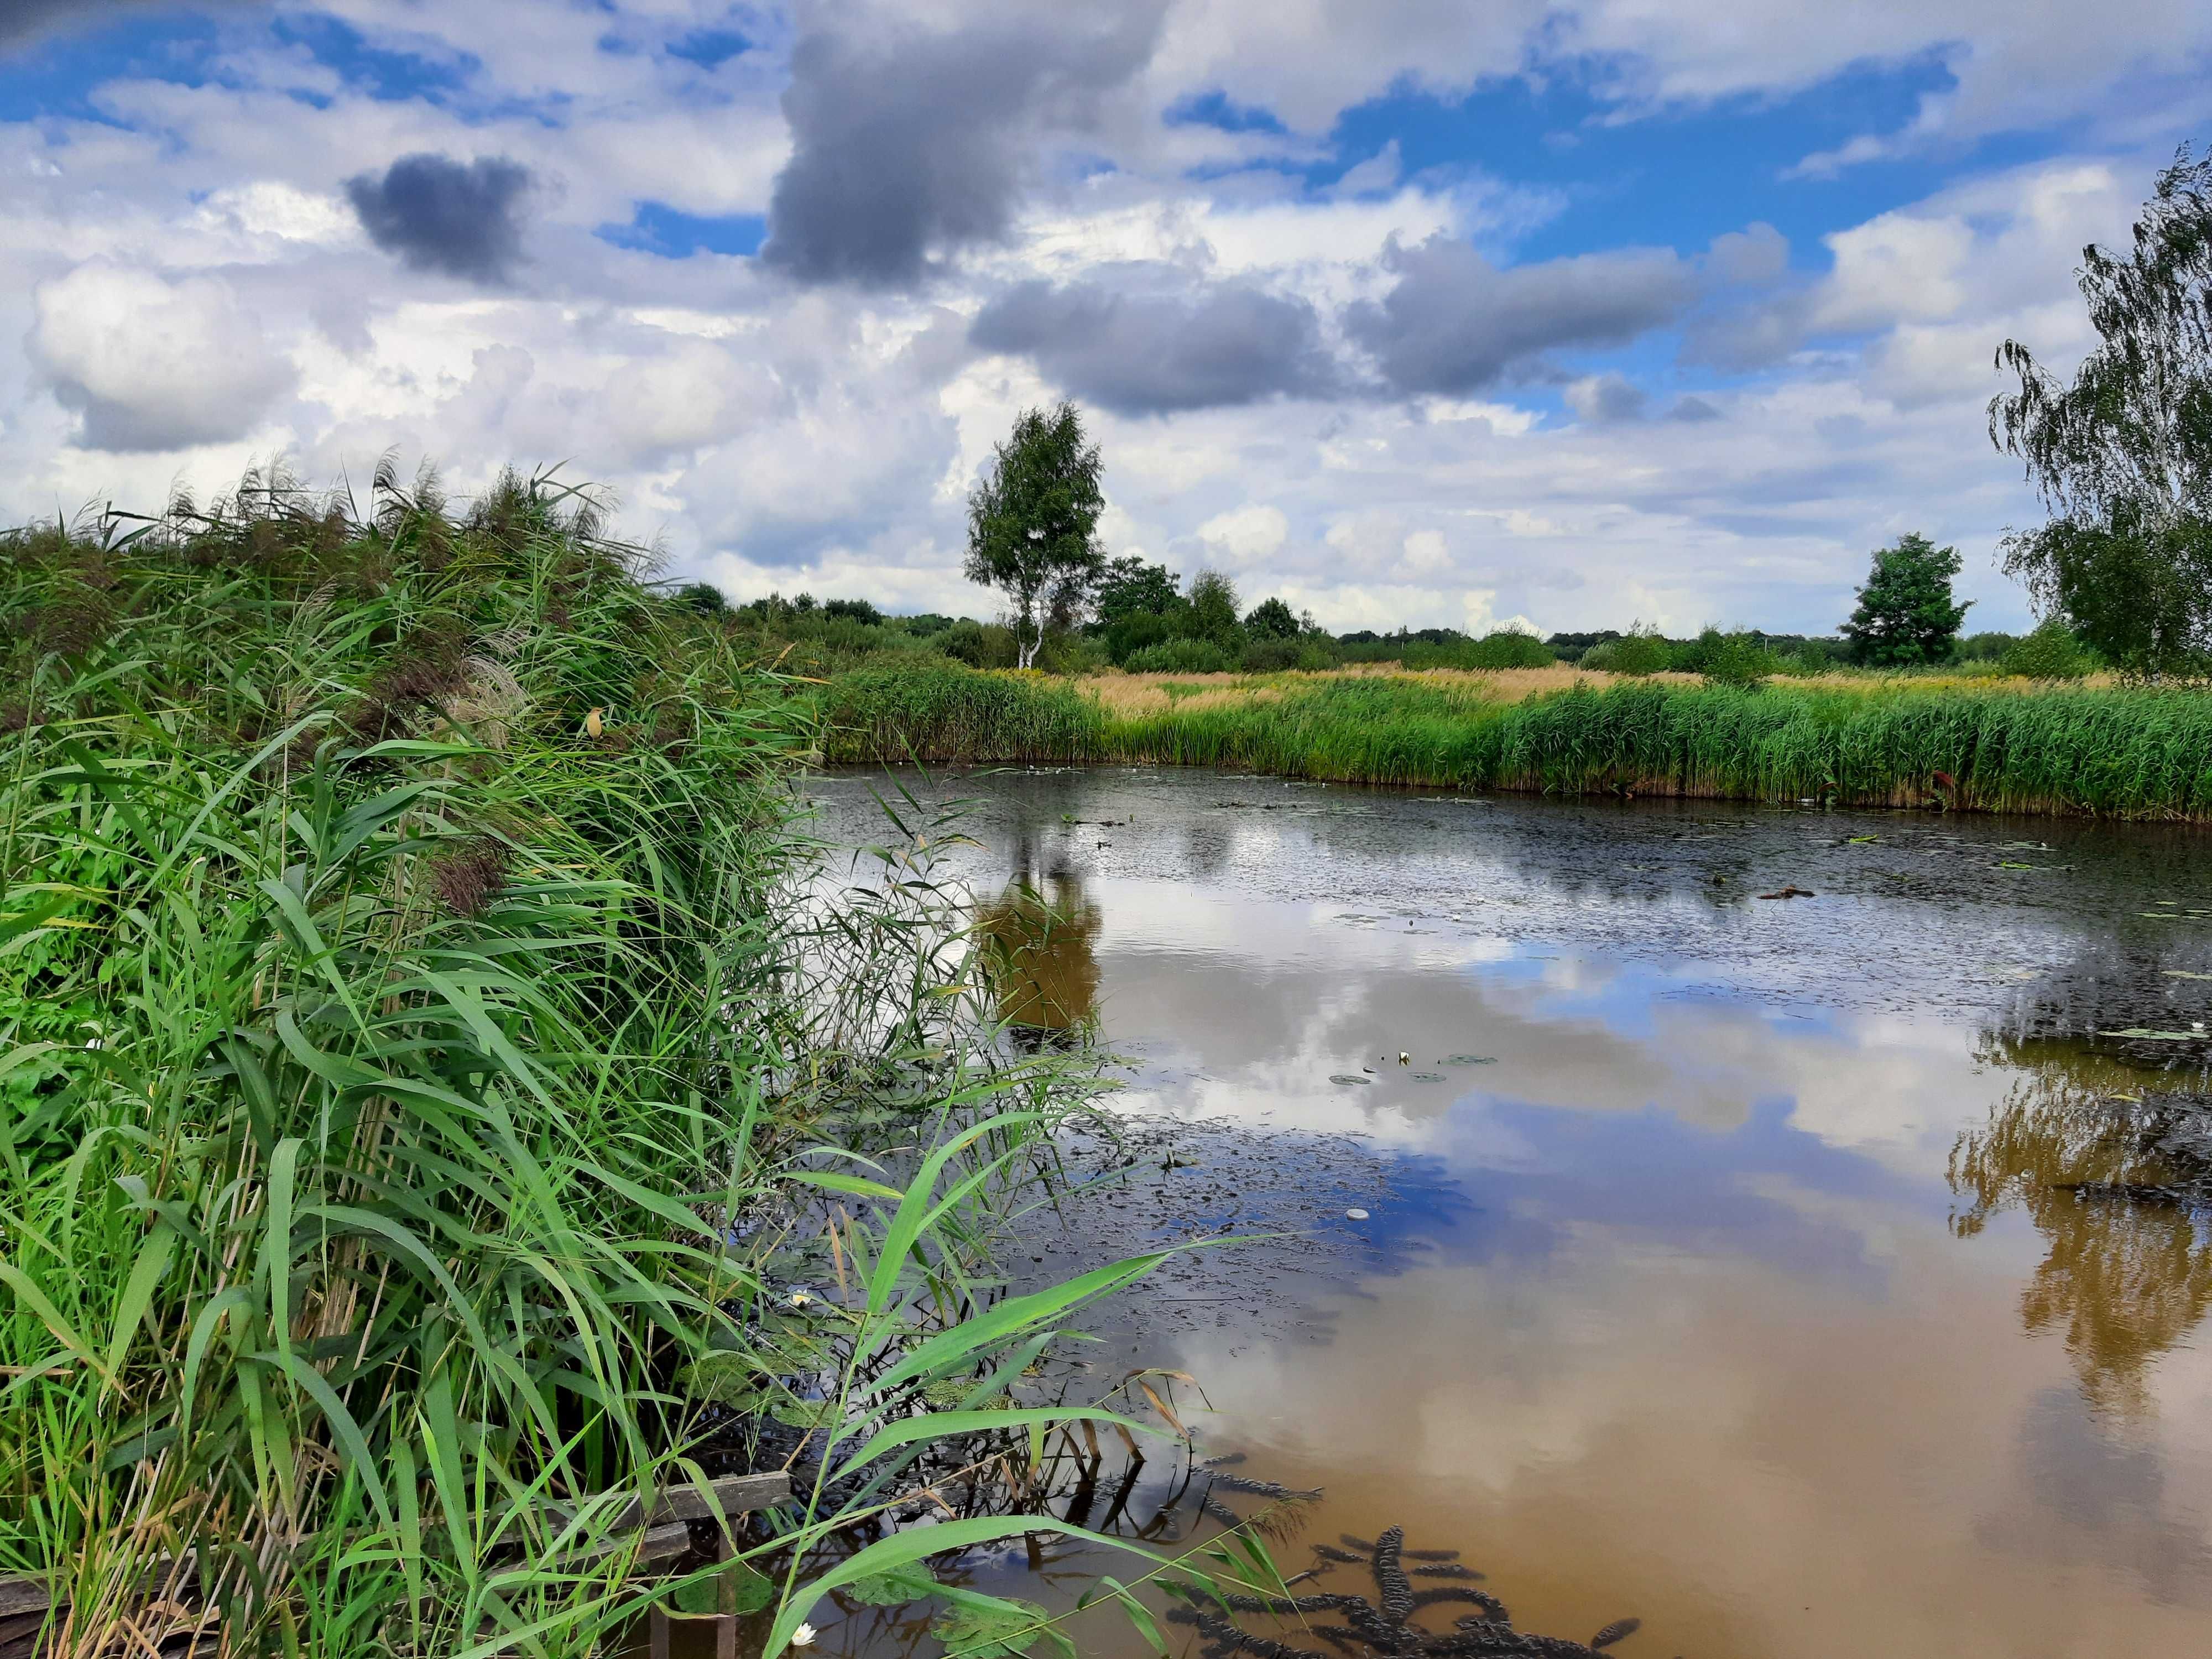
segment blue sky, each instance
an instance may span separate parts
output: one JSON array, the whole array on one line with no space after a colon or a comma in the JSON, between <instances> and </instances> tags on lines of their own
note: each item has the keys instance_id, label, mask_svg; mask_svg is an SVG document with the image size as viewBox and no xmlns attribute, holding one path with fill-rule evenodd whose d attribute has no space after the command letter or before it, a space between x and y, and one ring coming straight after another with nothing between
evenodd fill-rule
<instances>
[{"instance_id":1,"label":"blue sky","mask_svg":"<svg viewBox=\"0 0 2212 1659\"><path fill-rule=\"evenodd\" d=\"M2070 274L2085 240L2119 239L2176 143L2212 137L2203 94L2212 16L2160 0L1892 9L1772 6L1748 15L1647 1L1141 0L1141 3L729 5L706 0L153 3L10 0L0 29L0 518L159 500L175 480L211 493L254 460L283 455L312 482L362 471L385 449L436 459L463 492L503 464L563 461L616 492L626 528L741 597L780 587L988 614L958 575L963 495L1017 409L1063 395L1081 402L1106 450L1110 550L1229 572L1249 599L1276 592L1334 625L1835 627L1873 546L1913 529L1960 546L1977 624L2016 628L2027 607L1994 565L1999 536L2038 510L1983 429L1995 345L2015 336L2063 365L2087 343Z\"/></svg>"}]
</instances>

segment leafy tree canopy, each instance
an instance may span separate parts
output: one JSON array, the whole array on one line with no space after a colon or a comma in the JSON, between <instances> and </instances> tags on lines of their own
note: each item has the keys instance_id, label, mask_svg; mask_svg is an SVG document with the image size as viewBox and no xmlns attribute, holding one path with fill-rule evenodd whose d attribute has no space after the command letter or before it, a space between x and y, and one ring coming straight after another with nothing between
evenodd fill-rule
<instances>
[{"instance_id":1,"label":"leafy tree canopy","mask_svg":"<svg viewBox=\"0 0 2212 1659\"><path fill-rule=\"evenodd\" d=\"M1138 556L1130 555L1106 562L1096 585L1095 606L1099 622L1109 629L1127 617L1140 613L1158 616L1168 615L1183 605L1177 576L1164 564L1148 564Z\"/></svg>"},{"instance_id":2,"label":"leafy tree canopy","mask_svg":"<svg viewBox=\"0 0 2212 1659\"><path fill-rule=\"evenodd\" d=\"M1203 569L1193 577L1188 595L1188 608L1185 630L1189 637L1208 641L1232 655L1240 650L1246 640L1238 614L1238 599L1233 582L1223 573Z\"/></svg>"},{"instance_id":3,"label":"leafy tree canopy","mask_svg":"<svg viewBox=\"0 0 2212 1659\"><path fill-rule=\"evenodd\" d=\"M1854 661L1878 666L1906 665L1946 660L1969 605L1954 600L1951 582L1962 563L1955 548L1938 548L1922 534L1911 533L1874 554L1868 581L1858 592L1858 605L1840 631L1849 640Z\"/></svg>"},{"instance_id":4,"label":"leafy tree canopy","mask_svg":"<svg viewBox=\"0 0 2212 1659\"><path fill-rule=\"evenodd\" d=\"M1255 640L1293 639L1302 632L1301 620L1280 598L1270 598L1256 606L1244 619L1244 627L1249 635Z\"/></svg>"},{"instance_id":5,"label":"leafy tree canopy","mask_svg":"<svg viewBox=\"0 0 2212 1659\"><path fill-rule=\"evenodd\" d=\"M884 618L875 605L865 599L838 599L829 600L823 607L825 616L834 618L847 618L870 625L879 625Z\"/></svg>"},{"instance_id":6,"label":"leafy tree canopy","mask_svg":"<svg viewBox=\"0 0 2212 1659\"><path fill-rule=\"evenodd\" d=\"M996 446L993 462L969 498L969 545L964 568L969 580L1001 590L1007 599L1019 641L1018 665L1031 666L1049 622L1071 620L1086 600L1105 561L1094 531L1103 507L1101 451L1086 441L1080 414L1070 402L1048 410L1029 409L1018 416L1008 439Z\"/></svg>"},{"instance_id":7,"label":"leafy tree canopy","mask_svg":"<svg viewBox=\"0 0 2212 1659\"><path fill-rule=\"evenodd\" d=\"M2086 247L2078 283L2100 343L2064 386L2039 364L2027 346L2008 339L1996 352L1997 366L2018 376L2019 391L1991 400L1989 430L1995 444L2019 458L2053 518L2045 526L2006 538L2004 568L2025 583L2045 614L2069 621L2082 641L2132 672L2200 671L2212 657L2212 153L2195 159L2185 144L2155 181L2154 196L2135 226L2131 252Z\"/></svg>"},{"instance_id":8,"label":"leafy tree canopy","mask_svg":"<svg viewBox=\"0 0 2212 1659\"><path fill-rule=\"evenodd\" d=\"M694 582L678 588L672 596L679 604L706 615L720 615L728 609L727 599L720 588L708 582Z\"/></svg>"}]
</instances>

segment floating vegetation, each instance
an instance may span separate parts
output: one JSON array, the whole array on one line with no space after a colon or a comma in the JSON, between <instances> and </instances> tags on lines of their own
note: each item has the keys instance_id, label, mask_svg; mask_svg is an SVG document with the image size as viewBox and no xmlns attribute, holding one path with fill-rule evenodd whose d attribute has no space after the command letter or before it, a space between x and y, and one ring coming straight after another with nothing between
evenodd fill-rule
<instances>
[{"instance_id":1,"label":"floating vegetation","mask_svg":"<svg viewBox=\"0 0 2212 1659\"><path fill-rule=\"evenodd\" d=\"M1329 1081L1339 1085L1358 1085L1364 1086L1372 1083L1372 1078L1364 1075L1346 1073L1339 1073L1330 1075Z\"/></svg>"},{"instance_id":2,"label":"floating vegetation","mask_svg":"<svg viewBox=\"0 0 2212 1659\"><path fill-rule=\"evenodd\" d=\"M1443 1057L1437 1064L1461 1066L1492 1064L1496 1062L1496 1057L1479 1054L1462 1054Z\"/></svg>"},{"instance_id":3,"label":"floating vegetation","mask_svg":"<svg viewBox=\"0 0 2212 1659\"><path fill-rule=\"evenodd\" d=\"M940 1614L931 1625L931 1633L944 1644L950 1659L1018 1659L1042 1640L1058 1635L1050 1627L1050 1615L1040 1605L1007 1597L1002 1607L963 1604ZM1066 1646L1064 1637L1054 1645Z\"/></svg>"},{"instance_id":4,"label":"floating vegetation","mask_svg":"<svg viewBox=\"0 0 2212 1659\"><path fill-rule=\"evenodd\" d=\"M1318 1652L1245 1630L1225 1613L1259 1613L1300 1618L1305 1633L1349 1656L1376 1654L1415 1659L1486 1659L1486 1656L1535 1656L1539 1659L1586 1659L1636 1633L1641 1620L1626 1617L1602 1626L1587 1643L1516 1631L1502 1601L1466 1582L1416 1590L1413 1576L1473 1580L1482 1576L1455 1563L1456 1551L1406 1551L1401 1528L1393 1527L1371 1543L1345 1534L1348 1549L1317 1544L1313 1577L1340 1565L1365 1565L1374 1582L1373 1598L1345 1593L1274 1596L1219 1595L1212 1603L1178 1607L1169 1613L1170 1621L1194 1626L1203 1639L1202 1659L1228 1659L1243 1653L1261 1659L1324 1659ZM1446 1632L1431 1632L1413 1622L1417 1613L1451 1603L1473 1607ZM1314 1622L1308 1614L1335 1613L1341 1624ZM1177 1592L1196 1603L1197 1593L1171 1584ZM1432 1564L1407 1567L1407 1559Z\"/></svg>"},{"instance_id":5,"label":"floating vegetation","mask_svg":"<svg viewBox=\"0 0 2212 1659\"><path fill-rule=\"evenodd\" d=\"M1412 1074L1413 1080L1426 1082L1440 1082L1447 1080L1443 1073L1431 1072L1419 1072Z\"/></svg>"}]
</instances>

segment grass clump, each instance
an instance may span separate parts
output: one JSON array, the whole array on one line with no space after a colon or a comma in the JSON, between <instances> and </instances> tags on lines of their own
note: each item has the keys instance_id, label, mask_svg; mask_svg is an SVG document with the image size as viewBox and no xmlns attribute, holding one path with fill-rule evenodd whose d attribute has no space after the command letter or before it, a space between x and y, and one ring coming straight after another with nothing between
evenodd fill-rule
<instances>
[{"instance_id":1,"label":"grass clump","mask_svg":"<svg viewBox=\"0 0 2212 1659\"><path fill-rule=\"evenodd\" d=\"M784 1613L817 1594L809 1553L872 1515L932 1430L901 1425L964 1376L979 1407L1086 1296L1141 1273L1143 1261L974 1322L985 1206L1072 1100L1061 1073L1002 1054L981 1020L972 947L945 921L913 848L883 850L883 879L822 908L789 828L788 773L814 746L810 708L764 675L713 607L658 595L588 493L508 475L465 512L380 468L369 514L260 475L213 507L0 538L0 1571L38 1579L54 1605L47 1650L80 1659L219 1635L224 1651L331 1656L596 1653L635 1607L619 1510L749 1454L724 1398L743 1389L811 1410L827 1443L799 1504L748 1558L775 1578ZM863 1107L931 1152L890 1182L837 1172L811 1141ZM842 1208L831 1255L866 1281L790 1314L791 1251L829 1193ZM1029 703L984 690L943 709L1011 741ZM1062 706L1036 739L1069 745L1088 716Z\"/></svg>"},{"instance_id":2,"label":"grass clump","mask_svg":"<svg viewBox=\"0 0 2212 1659\"><path fill-rule=\"evenodd\" d=\"M1097 706L1067 682L1030 672L978 672L941 660L894 667L869 667L836 678L822 698L825 756L835 762L890 757L954 761L1064 761L1103 758Z\"/></svg>"},{"instance_id":3,"label":"grass clump","mask_svg":"<svg viewBox=\"0 0 2212 1659\"><path fill-rule=\"evenodd\" d=\"M1773 663L1753 641L1719 635L1704 678L1631 677L1603 684L1593 676L1514 700L1504 678L1453 674L1291 676L1190 685L1099 681L1084 720L1060 684L1009 680L991 690L992 727L961 726L962 688L908 681L898 695L929 704L911 720L873 685L840 683L832 751L844 759L1108 760L1229 767L1343 781L1576 793L1651 794L1759 800L1814 799L1839 803L2183 818L2212 818L2212 696L2188 688L2115 686L2018 688L1962 678L1765 679ZM1023 733L1019 749L994 750L994 732ZM1080 733L1055 747L1043 733Z\"/></svg>"}]
</instances>

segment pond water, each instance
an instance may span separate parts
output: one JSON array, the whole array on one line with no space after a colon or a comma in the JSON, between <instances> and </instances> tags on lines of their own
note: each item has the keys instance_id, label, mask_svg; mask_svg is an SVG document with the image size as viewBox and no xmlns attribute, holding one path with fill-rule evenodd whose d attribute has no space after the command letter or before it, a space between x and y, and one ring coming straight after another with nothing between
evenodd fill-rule
<instances>
[{"instance_id":1,"label":"pond water","mask_svg":"<svg viewBox=\"0 0 2212 1659\"><path fill-rule=\"evenodd\" d=\"M1243 1454L1237 1475L1323 1491L1274 1549L1287 1571L1311 1563L1310 1544L1402 1525L1408 1545L1459 1549L1523 1630L1582 1639L1624 1613L1643 1626L1609 1653L1664 1656L2060 1656L2207 1651L2212 1600L2212 1364L2198 1328L2212 1296L2212 1227L2171 1184L2189 1174L2114 1128L2115 1101L2202 1089L2212 1002L2212 842L2198 832L2029 820L1409 794L1188 772L1113 769L937 777L926 792L975 802L957 860L981 902L1047 921L1020 1017L1040 1033L1085 1018L1129 1065L1116 1112L1191 1125L1189 1165L1159 1160L1210 1222L1268 1222L1267 1190L1327 1163L1326 1212L1295 1216L1324 1272L1297 1273L1290 1306L1219 1266L1193 1266L1174 1285L1175 1320L1126 1316L1099 1376L1152 1365L1188 1373L1173 1399L1206 1456ZM1187 1542L1213 1525L1194 1505L1208 1474L1158 1451L1133 1482L1078 1493L1090 1523ZM972 1582L1060 1608L1093 1571L1133 1571L1109 1552L1042 1542L976 1564ZM848 846L876 836L878 775L820 779L821 833ZM917 1618L859 1610L824 1638L832 1652L933 1651ZM1086 1653L1147 1650L1117 1613L1088 1612L1070 1630ZM1337 1566L1326 1587L1373 1595L1359 1567ZM1259 1499L1224 1486L1215 1501L1248 1513Z\"/></svg>"}]
</instances>

